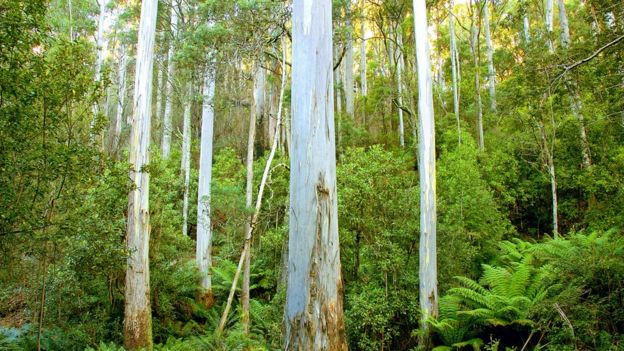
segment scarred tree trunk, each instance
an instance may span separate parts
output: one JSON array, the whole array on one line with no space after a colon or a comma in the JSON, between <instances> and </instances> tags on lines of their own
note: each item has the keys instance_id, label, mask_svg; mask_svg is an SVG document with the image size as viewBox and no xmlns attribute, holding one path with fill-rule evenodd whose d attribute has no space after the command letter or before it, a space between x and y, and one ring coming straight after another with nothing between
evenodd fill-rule
<instances>
[{"instance_id":1,"label":"scarred tree trunk","mask_svg":"<svg viewBox=\"0 0 624 351\"><path fill-rule=\"evenodd\" d=\"M126 349L133 350L143 348L152 349L152 334L149 279L149 237L150 233L149 214L149 174L145 168L149 163L149 148L150 140L152 83L153 69L153 57L157 9L158 4L157 0L143 0L141 8L141 16L139 28L134 95L134 103L129 160L132 170L130 174L134 186L129 194L127 228L127 242L129 255L127 263L125 286L124 343Z\"/></svg>"},{"instance_id":2,"label":"scarred tree trunk","mask_svg":"<svg viewBox=\"0 0 624 351\"><path fill-rule=\"evenodd\" d=\"M413 0L415 28L416 52L418 65L419 117L419 153L420 213L419 294L421 313L421 346L428 350L431 346L429 334L428 320L438 316L437 269L436 229L437 218L436 207L435 132L429 47L427 35L427 16L425 0Z\"/></svg>"},{"instance_id":3,"label":"scarred tree trunk","mask_svg":"<svg viewBox=\"0 0 624 351\"><path fill-rule=\"evenodd\" d=\"M202 277L201 284L203 290L201 299L204 306L211 307L214 301L212 291L211 271L212 267L212 241L211 218L211 190L212 168L213 144L214 112L215 76L215 65L213 59L214 53L210 52L208 62L204 76L201 131L200 150L197 215L197 231L196 260Z\"/></svg>"},{"instance_id":4,"label":"scarred tree trunk","mask_svg":"<svg viewBox=\"0 0 624 351\"><path fill-rule=\"evenodd\" d=\"M285 350L347 350L345 334L342 298L342 285L338 228L335 145L332 83L332 0L295 0L293 5L292 126L292 145L290 167L289 263L285 315Z\"/></svg>"},{"instance_id":5,"label":"scarred tree trunk","mask_svg":"<svg viewBox=\"0 0 624 351\"><path fill-rule=\"evenodd\" d=\"M176 6L177 2L176 0L172 0L170 15L171 37L168 44L167 63L167 83L165 99L165 109L163 119L163 132L161 146L161 151L163 159L168 159L171 147L172 121L173 105L174 83L175 65L173 61L175 38L176 40L179 21Z\"/></svg>"}]
</instances>

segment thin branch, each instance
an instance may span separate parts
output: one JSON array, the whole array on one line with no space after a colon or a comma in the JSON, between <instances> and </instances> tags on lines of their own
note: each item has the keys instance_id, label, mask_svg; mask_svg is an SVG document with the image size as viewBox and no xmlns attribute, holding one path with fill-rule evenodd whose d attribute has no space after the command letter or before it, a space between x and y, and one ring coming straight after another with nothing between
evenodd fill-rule
<instances>
[{"instance_id":1,"label":"thin branch","mask_svg":"<svg viewBox=\"0 0 624 351\"><path fill-rule=\"evenodd\" d=\"M624 35L622 35L617 38L606 44L594 52L589 56L568 66L566 66L563 72L556 77L555 81L559 80L562 77L568 72L577 67L595 58L599 54L603 51L623 40L624 40Z\"/></svg>"}]
</instances>

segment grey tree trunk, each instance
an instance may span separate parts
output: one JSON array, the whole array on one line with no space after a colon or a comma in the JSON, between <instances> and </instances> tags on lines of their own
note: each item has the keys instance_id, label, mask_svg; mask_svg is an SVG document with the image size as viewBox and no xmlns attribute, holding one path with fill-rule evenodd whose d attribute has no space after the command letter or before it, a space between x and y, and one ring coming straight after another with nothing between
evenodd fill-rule
<instances>
[{"instance_id":1,"label":"grey tree trunk","mask_svg":"<svg viewBox=\"0 0 624 351\"><path fill-rule=\"evenodd\" d=\"M191 117L192 97L193 93L192 82L187 83L186 98L183 115L183 127L181 164L181 168L184 185L183 204L183 223L182 232L184 235L188 235L188 219L189 197L190 169L191 145Z\"/></svg>"},{"instance_id":2,"label":"grey tree trunk","mask_svg":"<svg viewBox=\"0 0 624 351\"><path fill-rule=\"evenodd\" d=\"M151 115L151 96L153 69L153 57L158 0L144 0L142 4L138 38L134 95L134 104L130 147L129 162L132 168L130 174L134 187L129 193L127 227L127 241L129 256L127 262L125 285L124 342L126 349L131 350L143 348L152 349L152 330L150 300L149 271L149 238L150 234L149 213L149 172L143 170L149 163L149 154Z\"/></svg>"},{"instance_id":3,"label":"grey tree trunk","mask_svg":"<svg viewBox=\"0 0 624 351\"><path fill-rule=\"evenodd\" d=\"M420 212L419 294L421 313L421 326L422 331L421 344L425 349L429 349L431 344L427 322L431 317L436 318L438 313L437 271L436 226L437 221L436 206L435 130L429 45L427 35L427 13L425 0L413 0L414 11L416 50L418 72L419 147Z\"/></svg>"},{"instance_id":4,"label":"grey tree trunk","mask_svg":"<svg viewBox=\"0 0 624 351\"><path fill-rule=\"evenodd\" d=\"M523 21L523 30L525 42L526 44L530 43L530 28L527 5L525 0L522 0Z\"/></svg>"},{"instance_id":5,"label":"grey tree trunk","mask_svg":"<svg viewBox=\"0 0 624 351\"><path fill-rule=\"evenodd\" d=\"M561 41L564 48L568 47L570 40L570 36L567 16L564 1L562 0L558 0L559 20L559 24L561 28Z\"/></svg>"},{"instance_id":6,"label":"grey tree trunk","mask_svg":"<svg viewBox=\"0 0 624 351\"><path fill-rule=\"evenodd\" d=\"M543 123L540 120L538 123L538 129L540 133L542 148L543 157L545 162L549 177L551 185L552 212L553 220L553 234L556 238L558 235L558 202L557 191L556 174L554 160L554 146L550 143L548 141Z\"/></svg>"},{"instance_id":7,"label":"grey tree trunk","mask_svg":"<svg viewBox=\"0 0 624 351\"><path fill-rule=\"evenodd\" d=\"M266 102L266 72L264 68L259 67L256 70L254 80L254 103L255 107L256 119L259 120L261 128L258 135L260 139L265 136L263 126L267 125L267 114L265 100ZM261 140L263 147L267 147L265 146L267 141Z\"/></svg>"},{"instance_id":8,"label":"grey tree trunk","mask_svg":"<svg viewBox=\"0 0 624 351\"><path fill-rule=\"evenodd\" d=\"M165 56L161 48L160 52L161 53L155 57L156 62L157 78L156 92L155 93L156 97L155 118L157 122L160 126L162 131L164 125L163 120L163 116L161 112L162 108L162 94L164 83L165 77L165 73L163 69L165 60ZM158 36L158 40L162 43L161 46L165 43L164 33Z\"/></svg>"},{"instance_id":9,"label":"grey tree trunk","mask_svg":"<svg viewBox=\"0 0 624 351\"><path fill-rule=\"evenodd\" d=\"M485 0L485 5L483 11L484 26L487 51L488 67L488 83L490 99L490 108L491 112L496 113L497 108L496 95L496 74L493 61L493 47L491 39L489 16L489 0Z\"/></svg>"},{"instance_id":10,"label":"grey tree trunk","mask_svg":"<svg viewBox=\"0 0 624 351\"><path fill-rule=\"evenodd\" d=\"M361 36L362 36L360 46L360 68L359 66L360 74L361 93L362 99L362 120L363 124L366 123L366 107L365 109L366 102L366 98L368 93L367 78L367 58L366 54L367 50L366 28L365 27L365 18L363 15L361 18L360 28Z\"/></svg>"},{"instance_id":11,"label":"grey tree trunk","mask_svg":"<svg viewBox=\"0 0 624 351\"><path fill-rule=\"evenodd\" d=\"M553 0L546 0L545 15L545 22L547 33L548 38L547 39L549 50L552 54L554 52L553 35L553 11L554 7Z\"/></svg>"},{"instance_id":12,"label":"grey tree trunk","mask_svg":"<svg viewBox=\"0 0 624 351\"><path fill-rule=\"evenodd\" d=\"M170 15L171 36L168 47L167 60L167 83L165 101L165 109L163 119L163 133L162 137L161 150L163 159L168 159L170 154L171 145L172 125L173 101L174 88L175 70L175 65L173 61L173 58L179 22L176 6L178 1L172 0Z\"/></svg>"},{"instance_id":13,"label":"grey tree trunk","mask_svg":"<svg viewBox=\"0 0 624 351\"><path fill-rule=\"evenodd\" d=\"M397 101L400 107L404 106L403 105L403 85L402 76L403 66L402 41L402 37L399 29L397 32L397 51L396 66L396 70L397 92L398 92ZM404 148L405 144L404 127L403 110L402 108L398 108L399 126L399 136L400 146Z\"/></svg>"},{"instance_id":14,"label":"grey tree trunk","mask_svg":"<svg viewBox=\"0 0 624 351\"><path fill-rule=\"evenodd\" d=\"M96 59L95 76L96 82L100 83L102 78L102 68L104 63L105 47L104 29L106 16L107 0L99 0L99 11L96 36L96 51L97 55ZM98 115L100 111L100 102L95 102L92 107L93 116L90 127L91 133L90 138L92 143L95 142L96 135L95 134L95 130Z\"/></svg>"},{"instance_id":15,"label":"grey tree trunk","mask_svg":"<svg viewBox=\"0 0 624 351\"><path fill-rule=\"evenodd\" d=\"M458 56L457 51L457 46L455 33L454 28L454 24L455 18L453 13L454 7L454 1L450 0L449 21L450 50L450 55L452 75L454 112L457 126L458 139L458 143L461 144L461 128L460 124L459 103L459 81L458 77L459 73L458 67L459 63L457 59Z\"/></svg>"},{"instance_id":16,"label":"grey tree trunk","mask_svg":"<svg viewBox=\"0 0 624 351\"><path fill-rule=\"evenodd\" d=\"M201 282L202 290L202 302L207 308L213 305L213 300L211 275L212 263L212 239L211 216L211 190L213 145L214 115L215 75L214 51L209 54L208 64L204 76L201 131L200 148L199 174L198 185L196 259L202 278Z\"/></svg>"},{"instance_id":17,"label":"grey tree trunk","mask_svg":"<svg viewBox=\"0 0 624 351\"><path fill-rule=\"evenodd\" d=\"M481 8L478 0L475 0L474 4L471 27L470 29L471 33L471 47L473 58L473 64L475 72L474 82L475 88L475 96L477 108L477 122L478 144L480 150L484 150L484 134L483 121L482 102L480 88L480 73L479 44L478 15L477 11Z\"/></svg>"},{"instance_id":18,"label":"grey tree trunk","mask_svg":"<svg viewBox=\"0 0 624 351\"><path fill-rule=\"evenodd\" d=\"M347 350L343 314L341 269L338 230L335 145L332 83L332 0L295 0L293 5L292 114L292 144L290 166L289 254L287 291L285 311L285 350Z\"/></svg>"},{"instance_id":19,"label":"grey tree trunk","mask_svg":"<svg viewBox=\"0 0 624 351\"><path fill-rule=\"evenodd\" d=\"M123 118L125 107L125 102L127 93L126 88L126 78L128 59L128 54L125 45L120 45L119 54L119 59L120 61L118 71L118 104L116 114L113 141L113 148L114 152L117 152L119 148L122 128L123 124Z\"/></svg>"}]
</instances>

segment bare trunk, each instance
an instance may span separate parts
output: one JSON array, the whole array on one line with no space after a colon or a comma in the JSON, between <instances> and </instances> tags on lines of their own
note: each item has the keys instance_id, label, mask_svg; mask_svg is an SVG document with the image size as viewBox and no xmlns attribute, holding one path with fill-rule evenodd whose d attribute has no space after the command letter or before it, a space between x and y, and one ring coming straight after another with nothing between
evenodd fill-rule
<instances>
[{"instance_id":1,"label":"bare trunk","mask_svg":"<svg viewBox=\"0 0 624 351\"><path fill-rule=\"evenodd\" d=\"M128 59L128 54L125 45L120 45L120 61L118 71L118 105L116 113L114 132L113 139L113 148L114 152L117 152L120 144L120 140L122 127L123 123L123 118L125 107L125 101L127 93L126 88L126 78Z\"/></svg>"},{"instance_id":2,"label":"bare trunk","mask_svg":"<svg viewBox=\"0 0 624 351\"><path fill-rule=\"evenodd\" d=\"M436 184L435 149L435 131L429 46L427 35L427 13L425 0L413 0L415 28L416 52L418 64L419 118L419 156L420 202L420 239L419 270L419 296L422 315L420 328L422 329L421 346L427 349L431 347L428 319L438 317L437 268L436 229Z\"/></svg>"},{"instance_id":3,"label":"bare trunk","mask_svg":"<svg viewBox=\"0 0 624 351\"><path fill-rule=\"evenodd\" d=\"M366 101L368 92L367 79L367 62L366 51L367 44L365 22L365 18L363 15L361 18L360 30L362 38L361 37L360 52L360 68L359 66L360 74L361 88L362 104L361 111L363 124L366 120Z\"/></svg>"},{"instance_id":4,"label":"bare trunk","mask_svg":"<svg viewBox=\"0 0 624 351\"><path fill-rule=\"evenodd\" d=\"M161 114L162 106L162 89L164 82L165 77L165 73L163 69L164 66L165 56L161 49L161 54L156 57L157 62L156 64L157 76L156 93L155 91L156 98L155 119L160 126L162 133L164 126L163 119L163 115ZM165 42L164 38L164 34L160 34L159 39L161 43L161 47Z\"/></svg>"},{"instance_id":5,"label":"bare trunk","mask_svg":"<svg viewBox=\"0 0 624 351\"><path fill-rule=\"evenodd\" d=\"M530 43L530 28L527 5L525 0L522 0L523 21L523 29L525 42L526 44Z\"/></svg>"},{"instance_id":6,"label":"bare trunk","mask_svg":"<svg viewBox=\"0 0 624 351\"><path fill-rule=\"evenodd\" d=\"M190 170L191 144L191 117L192 97L193 93L192 82L189 82L186 89L187 93L183 116L183 125L181 165L181 169L182 173L184 190L183 199L183 221L182 232L184 235L188 235L188 218L189 196Z\"/></svg>"},{"instance_id":7,"label":"bare trunk","mask_svg":"<svg viewBox=\"0 0 624 351\"><path fill-rule=\"evenodd\" d=\"M480 74L479 43L478 16L477 12L480 8L479 0L476 0L473 10L471 28L471 48L473 56L473 64L475 72L474 82L477 113L477 128L479 149L484 151L484 138L483 121L482 102L480 88Z\"/></svg>"},{"instance_id":8,"label":"bare trunk","mask_svg":"<svg viewBox=\"0 0 624 351\"><path fill-rule=\"evenodd\" d=\"M347 4L347 37L345 57L344 58L345 62L344 66L345 74L344 81L345 107L347 115L352 119L354 116L354 75L353 42L353 33L351 5L349 1Z\"/></svg>"},{"instance_id":9,"label":"bare trunk","mask_svg":"<svg viewBox=\"0 0 624 351\"><path fill-rule=\"evenodd\" d=\"M450 55L451 64L453 87L452 86L453 92L454 111L457 127L458 139L458 143L461 144L461 128L460 124L459 103L459 81L458 77L459 73L458 66L459 64L457 50L457 46L454 28L454 23L455 19L453 13L454 5L454 1L450 0L450 6L449 24L450 46Z\"/></svg>"},{"instance_id":10,"label":"bare trunk","mask_svg":"<svg viewBox=\"0 0 624 351\"><path fill-rule=\"evenodd\" d=\"M126 349L133 350L143 348L152 349L152 331L149 278L149 238L150 234L149 207L149 173L144 168L149 165L149 148L150 140L152 83L153 69L153 57L158 0L144 0L142 3L138 39L132 125L130 144L129 164L132 166L130 174L134 187L129 193L127 227L127 241L129 256L127 262L125 287L124 344Z\"/></svg>"},{"instance_id":11,"label":"bare trunk","mask_svg":"<svg viewBox=\"0 0 624 351\"><path fill-rule=\"evenodd\" d=\"M203 290L202 295L202 303L207 307L212 306L213 300L211 275L212 263L212 239L211 216L211 190L212 168L213 146L214 110L215 78L215 64L213 60L214 52L210 52L209 58L204 77L201 132L197 208L197 218L196 261L202 276L201 285Z\"/></svg>"},{"instance_id":12,"label":"bare trunk","mask_svg":"<svg viewBox=\"0 0 624 351\"><path fill-rule=\"evenodd\" d=\"M171 146L172 124L173 102L175 71L175 66L173 59L179 21L176 8L177 4L177 0L172 0L170 15L171 36L168 47L167 60L167 83L165 101L165 109L163 119L162 151L162 156L165 160L169 158Z\"/></svg>"},{"instance_id":13,"label":"bare trunk","mask_svg":"<svg viewBox=\"0 0 624 351\"><path fill-rule=\"evenodd\" d=\"M404 128L403 109L400 107L403 107L403 89L402 72L403 68L402 49L402 39L400 29L397 33L397 49L396 72L397 90L398 94L397 99L399 106L398 110L399 124L399 136L400 146L403 147L405 146Z\"/></svg>"},{"instance_id":14,"label":"bare trunk","mask_svg":"<svg viewBox=\"0 0 624 351\"><path fill-rule=\"evenodd\" d=\"M547 34L547 40L549 48L549 50L552 54L554 52L553 35L553 9L554 7L553 0L546 0L545 17L545 22Z\"/></svg>"},{"instance_id":15,"label":"bare trunk","mask_svg":"<svg viewBox=\"0 0 624 351\"><path fill-rule=\"evenodd\" d=\"M559 232L558 229L558 202L557 191L556 174L554 160L554 151L551 147L551 145L548 141L543 123L540 121L538 124L542 145L542 150L548 173L551 185L552 212L553 220L553 234L556 238Z\"/></svg>"},{"instance_id":16,"label":"bare trunk","mask_svg":"<svg viewBox=\"0 0 624 351\"><path fill-rule=\"evenodd\" d=\"M96 36L96 46L97 54L95 72L95 81L99 84L101 84L102 78L102 66L103 68L105 50L104 29L106 14L107 0L99 0L99 11ZM100 113L100 102L96 101L92 107L93 117L90 127L91 131L91 142L95 142L96 135L94 130L96 126L98 114Z\"/></svg>"},{"instance_id":17,"label":"bare trunk","mask_svg":"<svg viewBox=\"0 0 624 351\"><path fill-rule=\"evenodd\" d=\"M484 26L485 32L485 37L487 50L488 68L488 83L490 99L490 110L495 114L497 109L496 94L496 74L493 61L493 47L491 39L489 16L489 0L485 0L485 5L483 11Z\"/></svg>"},{"instance_id":18,"label":"bare trunk","mask_svg":"<svg viewBox=\"0 0 624 351\"><path fill-rule=\"evenodd\" d=\"M266 72L264 68L258 67L255 73L254 82L254 102L255 108L256 118L259 122L260 127L260 131L258 134L258 138L263 148L265 148L268 141L262 139L266 136L264 133L267 123L267 114L265 100L266 102Z\"/></svg>"},{"instance_id":19,"label":"bare trunk","mask_svg":"<svg viewBox=\"0 0 624 351\"><path fill-rule=\"evenodd\" d=\"M570 40L570 36L567 16L564 1L562 0L558 0L559 20L559 24L561 28L561 40L563 48L567 48L569 44Z\"/></svg>"},{"instance_id":20,"label":"bare trunk","mask_svg":"<svg viewBox=\"0 0 624 351\"><path fill-rule=\"evenodd\" d=\"M292 127L293 135L290 168L289 262L285 316L285 350L347 350L342 301L342 285L338 229L335 146L332 85L332 0L319 0L313 3L308 0L295 0L293 7L293 22Z\"/></svg>"}]
</instances>

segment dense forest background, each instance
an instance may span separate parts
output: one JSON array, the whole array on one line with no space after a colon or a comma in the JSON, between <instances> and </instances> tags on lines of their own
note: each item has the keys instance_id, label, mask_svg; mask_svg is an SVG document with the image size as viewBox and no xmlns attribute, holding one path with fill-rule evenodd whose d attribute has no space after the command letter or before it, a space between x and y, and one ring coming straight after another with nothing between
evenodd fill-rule
<instances>
[{"instance_id":1,"label":"dense forest background","mask_svg":"<svg viewBox=\"0 0 624 351\"><path fill-rule=\"evenodd\" d=\"M463 1L427 0L435 124L437 175L437 248L439 315L428 322L436 350L624 350L624 4L617 0L485 0ZM151 109L149 263L153 339L157 350L281 350L288 261L290 123L291 3L265 0L163 0L158 2ZM124 294L128 249L125 241L128 197L133 186L128 173L140 0L0 0L0 350L119 350L123 344ZM333 0L333 30L338 212L346 336L350 350L417 350L422 326L419 300L419 269L418 84L412 1L402 0ZM212 239L212 296L203 296L200 270L195 262L200 154L203 72L214 64L214 128L210 211ZM277 139L251 241L248 324L237 289L222 332L218 331L254 208L245 196L248 187L255 204L273 141ZM246 187L250 117L256 132L252 140L252 184Z\"/></svg>"}]
</instances>

